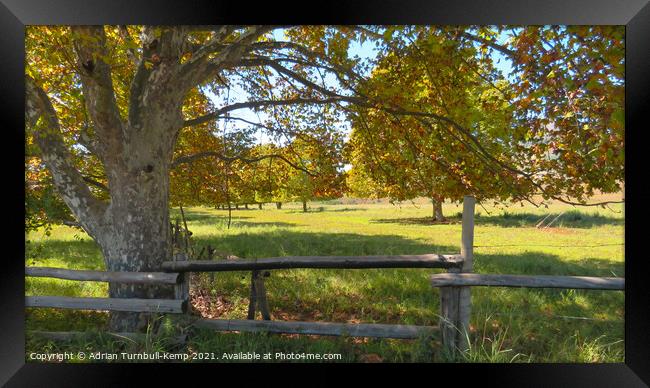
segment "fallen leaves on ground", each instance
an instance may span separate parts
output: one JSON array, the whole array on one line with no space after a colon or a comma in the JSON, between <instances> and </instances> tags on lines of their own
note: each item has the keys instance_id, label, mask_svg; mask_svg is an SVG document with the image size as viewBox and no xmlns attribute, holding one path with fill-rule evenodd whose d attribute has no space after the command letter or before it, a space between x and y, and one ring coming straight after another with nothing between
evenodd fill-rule
<instances>
[{"instance_id":1,"label":"fallen leaves on ground","mask_svg":"<svg viewBox=\"0 0 650 388\"><path fill-rule=\"evenodd\" d=\"M234 305L222 295L210 295L209 290L198 289L190 290L190 299L193 312L197 312L201 317L211 319L217 318L234 308Z\"/></svg>"}]
</instances>

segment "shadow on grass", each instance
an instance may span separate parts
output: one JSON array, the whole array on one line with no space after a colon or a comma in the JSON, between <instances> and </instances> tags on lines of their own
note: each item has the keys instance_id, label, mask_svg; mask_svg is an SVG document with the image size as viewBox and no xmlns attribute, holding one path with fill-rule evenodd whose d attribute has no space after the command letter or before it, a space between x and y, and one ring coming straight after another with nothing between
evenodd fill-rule
<instances>
[{"instance_id":1,"label":"shadow on grass","mask_svg":"<svg viewBox=\"0 0 650 388\"><path fill-rule=\"evenodd\" d=\"M559 256L546 253L532 251L516 254L474 254L474 266L475 272L490 274L511 274L534 275L556 275L579 276L601 276L605 277L618 276L623 276L625 263L616 261L598 258L588 257L578 261L572 261L562 260Z\"/></svg>"},{"instance_id":2,"label":"shadow on grass","mask_svg":"<svg viewBox=\"0 0 650 388\"><path fill-rule=\"evenodd\" d=\"M266 282L269 301L273 316L281 320L327 321L340 322L371 322L434 325L438 323L439 289L432 289L429 280L430 274L445 271L440 269L366 269L362 270L324 269L271 270L271 276ZM399 254L454 253L459 248L451 246L434 247L415 241L392 235L374 236L328 233L304 233L288 231L275 231L253 235L227 236L220 238L200 240L202 243L219 244L221 249L230 251L240 257L266 257L296 255L370 255L388 253ZM581 316L591 317L602 309L616 311L622 307L622 293L606 291L579 291L559 289L519 289L495 287L474 287L477 303L489 305L492 311L504 313L521 309L530 313ZM539 252L527 252L515 254L475 254L475 272L487 274L560 275L581 276L623 276L623 263L600 258L588 257L579 261L565 261L558 255ZM248 275L244 272L218 273L216 282L198 282L197 286L215 290L228 300L245 301L248 295ZM245 311L234 310L214 313L223 318L243 319Z\"/></svg>"},{"instance_id":3,"label":"shadow on grass","mask_svg":"<svg viewBox=\"0 0 650 388\"><path fill-rule=\"evenodd\" d=\"M78 310L47 308L27 308L25 315L25 327L29 330L60 331L82 331L94 329L102 329L107 328L109 313L107 312Z\"/></svg>"},{"instance_id":4,"label":"shadow on grass","mask_svg":"<svg viewBox=\"0 0 650 388\"><path fill-rule=\"evenodd\" d=\"M244 258L288 256L347 255L422 254L431 253L456 254L460 247L451 245L433 245L396 235L366 235L347 233L302 232L283 229L269 231L226 235L195 236L193 242L198 250L204 246L210 245L218 251L235 255ZM478 272L487 273L539 274L613 276L612 272L622 277L623 263L609 260L586 257L579 261L563 261L559 256L538 252L525 252L517 255L489 254L475 253L475 265ZM64 241L60 240L46 240L38 244L41 248L39 253L25 259L25 264L39 266L41 262L53 259L63 262L67 268L80 269L103 269L104 265L99 246L91 239L85 238L81 240ZM274 226L290 226L293 224L277 222L245 222L251 225Z\"/></svg>"},{"instance_id":5,"label":"shadow on grass","mask_svg":"<svg viewBox=\"0 0 650 388\"><path fill-rule=\"evenodd\" d=\"M196 210L192 209L190 210L184 210L185 215L185 219L189 222L200 222L198 223L207 222L223 219L227 220L228 216L228 212L220 210L214 210L211 212L203 210ZM181 214L179 210L173 209L170 212L170 221L174 222L178 218L182 223ZM233 209L233 219L249 219L253 217L239 215L236 210Z\"/></svg>"},{"instance_id":6,"label":"shadow on grass","mask_svg":"<svg viewBox=\"0 0 650 388\"><path fill-rule=\"evenodd\" d=\"M538 252L528 252L520 254L503 254L475 255L474 262L474 272L485 274L545 275L570 276L624 277L624 264L604 259L592 258L586 258L578 262L562 260L559 256ZM431 289L428 282L428 276L433 272L445 272L442 270L412 269L410 273L397 269L395 270L377 270L372 276L372 287L369 292L365 293L364 298L375 299L379 296L387 298L398 294L400 300L418 300ZM555 295L568 291L561 289L541 289L545 294ZM416 280L421 277L425 278L423 283L426 287L410 284L412 280ZM609 290L595 293L609 293Z\"/></svg>"},{"instance_id":7,"label":"shadow on grass","mask_svg":"<svg viewBox=\"0 0 650 388\"><path fill-rule=\"evenodd\" d=\"M246 228L259 227L291 227L299 225L295 223L281 222L262 222L236 221L233 222L237 224L235 226Z\"/></svg>"},{"instance_id":8,"label":"shadow on grass","mask_svg":"<svg viewBox=\"0 0 650 388\"><path fill-rule=\"evenodd\" d=\"M556 219L549 227L584 228L589 228L607 225L620 226L624 225L624 219L598 214L589 214L578 211L571 211L563 213L560 217L560 213L548 213L543 215L531 213L509 213L507 211L497 215L486 215L476 214L475 219L475 225L489 225L503 227L534 227L544 220L543 225L547 225ZM369 222L374 223L382 223L408 225L429 225L452 224L461 223L462 218L462 214L459 212L453 215L447 216L447 220L441 222L435 221L430 217L408 218L378 219L374 219Z\"/></svg>"},{"instance_id":9,"label":"shadow on grass","mask_svg":"<svg viewBox=\"0 0 650 388\"><path fill-rule=\"evenodd\" d=\"M363 208L350 208L346 207L346 208L337 209L325 210L328 212L345 212L362 211L366 211L369 209Z\"/></svg>"},{"instance_id":10,"label":"shadow on grass","mask_svg":"<svg viewBox=\"0 0 650 388\"><path fill-rule=\"evenodd\" d=\"M459 248L454 246L434 246L395 235L380 235L370 236L341 233L313 233L279 230L263 233L234 235L197 239L197 245L213 245L220 251L230 253L242 258L251 258L289 256L367 255L394 254L418 254L433 253L450 254L457 253ZM578 261L567 261L556 255L534 251L515 254L475 254L475 272L490 274L561 275L580 276L624 276L624 263L600 258L587 257ZM341 281L350 280L350 287L354 288L358 282L372 278L376 282L366 296L370 298L376 298L373 293L388 291L385 296L396 295L408 298L422 298L423 284L428 290L428 275L432 273L432 269L389 269L387 270L311 270L313 282L326 277L341 277ZM410 279L424 279L422 284L416 287L417 292L409 294ZM319 285L314 284L308 289L318 289Z\"/></svg>"},{"instance_id":11,"label":"shadow on grass","mask_svg":"<svg viewBox=\"0 0 650 388\"><path fill-rule=\"evenodd\" d=\"M192 211L186 211L185 213L189 228L191 232L193 226L209 226L222 227L228 223L228 215L226 214L203 213ZM231 228L237 228L266 227L272 226L277 227L289 227L296 226L296 223L282 222L266 222L246 221L254 217L242 216L233 212L231 222ZM180 219L180 212L171 214L170 218L175 221L177 217Z\"/></svg>"},{"instance_id":12,"label":"shadow on grass","mask_svg":"<svg viewBox=\"0 0 650 388\"><path fill-rule=\"evenodd\" d=\"M325 207L321 206L319 207L309 207L307 211L306 212L302 210L302 208L299 209L287 210L284 212L291 214L298 214L302 213L303 214L314 213L318 213L326 211Z\"/></svg>"},{"instance_id":13,"label":"shadow on grass","mask_svg":"<svg viewBox=\"0 0 650 388\"><path fill-rule=\"evenodd\" d=\"M285 228L297 226L299 224L287 222L246 221L242 221L240 217L233 217L231 221L231 229L235 230L239 228L243 229L246 228L269 227L281 227ZM228 217L222 217L219 216L201 221L192 221L188 226L191 232L194 226L214 226L221 229L226 228L228 221Z\"/></svg>"},{"instance_id":14,"label":"shadow on grass","mask_svg":"<svg viewBox=\"0 0 650 388\"><path fill-rule=\"evenodd\" d=\"M461 217L446 217L446 221L437 221L430 217L412 217L410 218L399 218L377 219L372 219L368 222L373 223L391 224L410 225L438 225L461 224Z\"/></svg>"},{"instance_id":15,"label":"shadow on grass","mask_svg":"<svg viewBox=\"0 0 650 388\"><path fill-rule=\"evenodd\" d=\"M315 255L366 255L399 254L450 253L457 253L459 247L449 246L434 246L415 240L396 235L365 235L346 233L322 233L302 232L287 230L276 230L267 232L219 236L203 236L193 239L198 246L205 246L210 245L221 252L226 252L244 258L285 256L294 255L304 256Z\"/></svg>"}]
</instances>

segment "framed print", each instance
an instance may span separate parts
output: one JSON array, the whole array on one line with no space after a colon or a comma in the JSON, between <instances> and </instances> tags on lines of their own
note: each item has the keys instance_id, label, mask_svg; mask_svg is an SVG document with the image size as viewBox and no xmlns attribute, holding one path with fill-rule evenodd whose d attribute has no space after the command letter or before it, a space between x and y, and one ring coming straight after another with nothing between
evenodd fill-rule
<instances>
[{"instance_id":1,"label":"framed print","mask_svg":"<svg viewBox=\"0 0 650 388\"><path fill-rule=\"evenodd\" d=\"M246 383L286 380L294 369L312 371L320 384L342 380L334 371L349 368L353 376L346 383L415 373L427 378L450 372L458 382L479 374L503 386L647 386L649 379L648 291L643 256L647 190L643 139L648 101L650 5L639 0L616 3L582 1L430 3L406 2L322 4L272 4L143 2L5 1L0 6L5 147L7 242L10 248L2 275L0 381L8 386L134 385L133 378L143 376L151 383L201 372L238 375Z\"/></svg>"}]
</instances>

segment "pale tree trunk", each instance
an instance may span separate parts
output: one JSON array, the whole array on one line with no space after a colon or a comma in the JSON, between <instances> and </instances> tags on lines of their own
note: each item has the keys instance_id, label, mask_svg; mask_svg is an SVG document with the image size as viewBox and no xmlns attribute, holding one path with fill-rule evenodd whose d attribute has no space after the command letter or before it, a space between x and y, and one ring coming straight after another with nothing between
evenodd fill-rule
<instances>
[{"instance_id":1,"label":"pale tree trunk","mask_svg":"<svg viewBox=\"0 0 650 388\"><path fill-rule=\"evenodd\" d=\"M126 133L121 144L122 153L114 157L106 157L105 168L109 183L111 201L105 216L106 231L100 241L108 271L160 271L161 262L172 260L171 237L169 226L169 189L170 169L175 141L183 122L181 108L183 94L152 85L146 105L135 122L125 124ZM174 289L170 286L130 285L110 284L109 289L110 298L149 298L174 299ZM150 321L150 314L112 312L110 328L115 331L144 330Z\"/></svg>"},{"instance_id":2,"label":"pale tree trunk","mask_svg":"<svg viewBox=\"0 0 650 388\"><path fill-rule=\"evenodd\" d=\"M111 183L111 203L106 214L106 220L109 231L100 239L107 269L111 271L159 271L161 263L171 259L171 248L169 224L169 169L171 150L164 137L159 134L146 137L148 142L153 142L154 152L148 153L135 138L132 144L126 143L127 148L133 147L135 157L127 159L125 169L115 168L107 172L115 181ZM152 298L169 299L174 298L173 288L168 286L129 285L109 284L109 296L116 298ZM148 315L142 314L112 312L110 326L112 330L123 331L144 330L148 322ZM154 134L158 131L150 130L148 134Z\"/></svg>"},{"instance_id":3,"label":"pale tree trunk","mask_svg":"<svg viewBox=\"0 0 650 388\"><path fill-rule=\"evenodd\" d=\"M444 218L442 207L443 199L436 197L432 197L432 219L435 221L441 222L446 220L445 216Z\"/></svg>"}]
</instances>

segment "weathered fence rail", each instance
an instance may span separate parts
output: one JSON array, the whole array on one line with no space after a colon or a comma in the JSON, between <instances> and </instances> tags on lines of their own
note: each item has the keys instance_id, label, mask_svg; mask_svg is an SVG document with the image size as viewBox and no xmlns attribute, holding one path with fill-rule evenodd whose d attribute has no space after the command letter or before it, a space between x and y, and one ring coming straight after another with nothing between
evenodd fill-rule
<instances>
[{"instance_id":1,"label":"weathered fence rail","mask_svg":"<svg viewBox=\"0 0 650 388\"><path fill-rule=\"evenodd\" d=\"M241 259L210 261L168 261L162 263L162 270L172 272L199 272L222 271L233 271L307 268L318 269L360 269L383 268L454 268L463 265L459 255L423 254L425 255L388 255L366 256L294 256L251 259Z\"/></svg>"},{"instance_id":2,"label":"weathered fence rail","mask_svg":"<svg viewBox=\"0 0 650 388\"><path fill-rule=\"evenodd\" d=\"M187 301L178 299L148 299L126 298L98 298L76 297L46 296L25 296L25 307L42 307L89 310L104 310L119 311L142 312L177 313L183 313L186 307Z\"/></svg>"},{"instance_id":3,"label":"weathered fence rail","mask_svg":"<svg viewBox=\"0 0 650 388\"><path fill-rule=\"evenodd\" d=\"M53 296L25 296L25 307L36 308L52 308L138 312L165 313L186 313L189 308L189 290L188 277L183 273L151 272L122 272L79 270L71 270L59 268L41 267L25 267L25 275L32 277L47 277L78 281L91 281L133 284L153 284L174 285L175 299L108 298L73 297ZM175 256L175 258L182 259L184 258Z\"/></svg>"},{"instance_id":4,"label":"weathered fence rail","mask_svg":"<svg viewBox=\"0 0 650 388\"><path fill-rule=\"evenodd\" d=\"M474 274L476 273L444 273L442 274L436 274L431 276L431 282L433 287L465 286L463 287L484 286L539 288L585 289L598 290L624 290L625 283L624 278L608 277L555 276L541 275L532 276L526 275Z\"/></svg>"},{"instance_id":5,"label":"weathered fence rail","mask_svg":"<svg viewBox=\"0 0 650 388\"><path fill-rule=\"evenodd\" d=\"M406 339L414 339L437 331L437 327L427 326L384 324L357 324L322 322L275 321L261 320L236 320L214 319L201 319L194 322L193 326L221 331L267 332L274 333L317 335L333 336L370 337Z\"/></svg>"},{"instance_id":6,"label":"weathered fence rail","mask_svg":"<svg viewBox=\"0 0 650 388\"><path fill-rule=\"evenodd\" d=\"M59 268L39 267L25 267L25 272L26 276L37 277L47 277L71 280L86 281L114 282L119 283L150 284L176 284L180 282L180 277L178 273L156 272L117 272L84 270L72 270Z\"/></svg>"}]
</instances>

